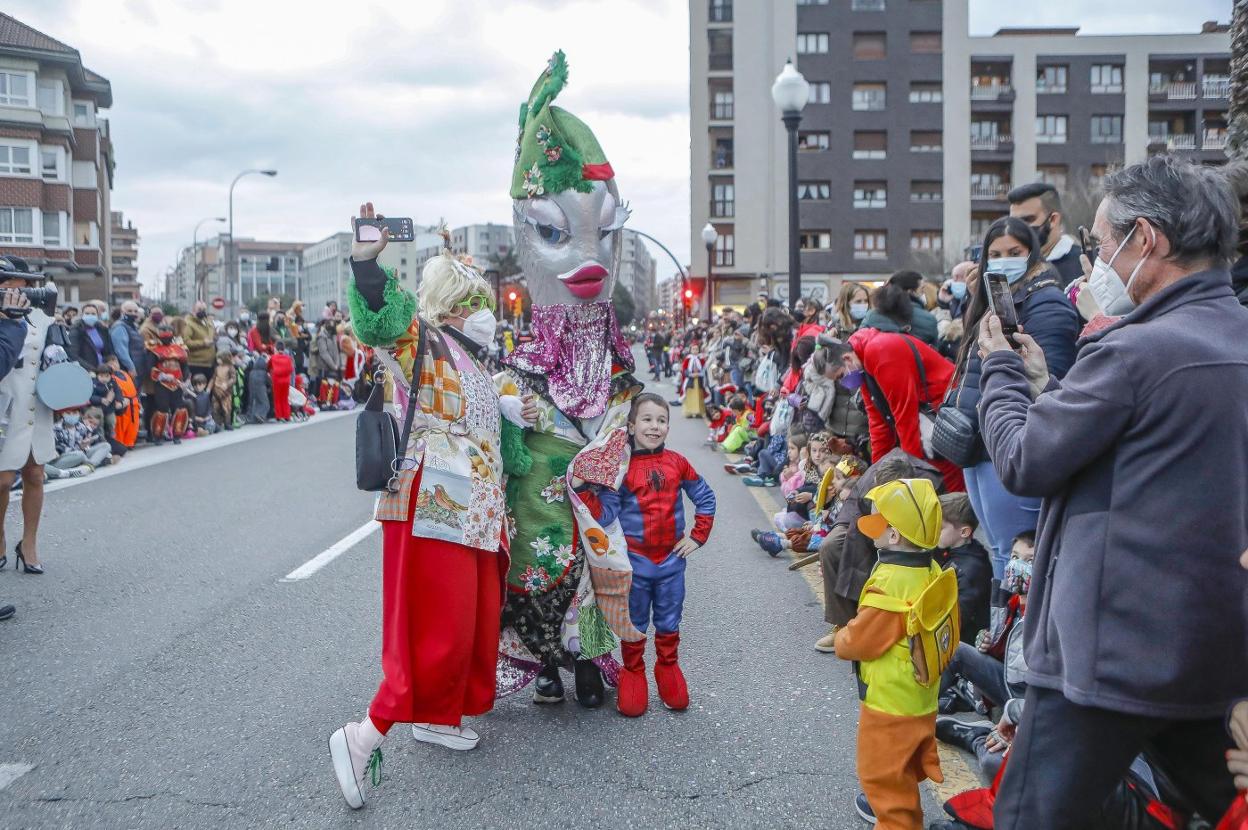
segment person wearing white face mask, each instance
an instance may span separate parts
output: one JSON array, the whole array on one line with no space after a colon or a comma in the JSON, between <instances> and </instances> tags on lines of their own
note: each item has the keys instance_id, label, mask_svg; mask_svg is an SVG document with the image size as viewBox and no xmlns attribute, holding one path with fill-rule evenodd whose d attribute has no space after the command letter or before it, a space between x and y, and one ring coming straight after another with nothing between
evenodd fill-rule
<instances>
[{"instance_id":1,"label":"person wearing white face mask","mask_svg":"<svg viewBox=\"0 0 1248 830\"><path fill-rule=\"evenodd\" d=\"M355 334L373 348L391 382L399 423L403 422L414 382L417 409L392 491L382 492L374 516L383 526L382 607L382 680L365 717L334 732L329 741L333 767L345 799L353 809L364 805L364 772L378 762L381 743L394 722L411 723L415 739L455 750L472 750L480 740L476 731L460 722L463 717L481 715L493 708L502 601L509 562L500 449L501 414L527 427L537 414L530 403L516 399L501 400L481 360L496 328L489 285L477 270L455 258L444 230L445 249L424 266L419 287L419 317L416 300L377 264L377 255L387 246L388 232L374 242L355 241L352 246L353 281L348 295ZM372 203L361 206L361 218L375 218Z\"/></svg>"},{"instance_id":2,"label":"person wearing white face mask","mask_svg":"<svg viewBox=\"0 0 1248 830\"><path fill-rule=\"evenodd\" d=\"M1044 357L1028 334L1018 334L1019 354L1009 345L994 314L986 316L978 334L983 368L980 420L985 444L1005 487L1043 499L1024 636L1028 686L1025 709L995 803L995 827L1084 827L1137 754L1145 751L1202 817L1221 817L1237 794L1224 758L1233 745L1223 720L1235 702L1248 697L1247 624L1244 606L1248 577L1237 561L1248 545L1248 338L1248 312L1236 301L1227 267L1237 241L1237 207L1219 172L1162 154L1107 177L1093 230L1100 242L1097 284L1109 309L1126 315L1082 340L1077 359L1060 382L1051 377Z\"/></svg>"},{"instance_id":3,"label":"person wearing white face mask","mask_svg":"<svg viewBox=\"0 0 1248 830\"><path fill-rule=\"evenodd\" d=\"M995 221L986 232L978 272L1003 274L1009 282L1016 311L1021 326L1040 347L1056 376L1061 377L1074 361L1079 322L1075 309L1061 289L1060 278L1045 261L1033 230L1020 219L1008 217ZM960 459L974 510L989 541L994 579L1001 580L1014 538L1021 532L1035 530L1040 500L1012 493L1003 486L978 438L970 458ZM981 365L975 334L988 309L985 279L976 278L964 312L964 332L956 359L958 383L948 400L978 427Z\"/></svg>"}]
</instances>

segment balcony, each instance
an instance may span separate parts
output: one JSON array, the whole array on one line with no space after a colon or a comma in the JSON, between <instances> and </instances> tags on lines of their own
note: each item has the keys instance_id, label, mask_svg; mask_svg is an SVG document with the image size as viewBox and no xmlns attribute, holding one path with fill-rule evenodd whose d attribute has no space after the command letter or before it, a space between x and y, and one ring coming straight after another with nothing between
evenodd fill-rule
<instances>
[{"instance_id":1,"label":"balcony","mask_svg":"<svg viewBox=\"0 0 1248 830\"><path fill-rule=\"evenodd\" d=\"M712 52L709 56L709 71L731 71L733 68L733 54L730 52Z\"/></svg>"},{"instance_id":2,"label":"balcony","mask_svg":"<svg viewBox=\"0 0 1248 830\"><path fill-rule=\"evenodd\" d=\"M709 22L714 23L729 23L733 22L733 7L731 2L724 2L724 0L713 0L710 5L709 10Z\"/></svg>"},{"instance_id":3,"label":"balcony","mask_svg":"<svg viewBox=\"0 0 1248 830\"><path fill-rule=\"evenodd\" d=\"M1007 135L997 135L993 136L972 136L970 140L972 151L1005 152L1012 152L1013 148L1013 141L1011 136Z\"/></svg>"},{"instance_id":4,"label":"balcony","mask_svg":"<svg viewBox=\"0 0 1248 830\"><path fill-rule=\"evenodd\" d=\"M1202 96L1207 99L1225 99L1229 97L1230 85L1229 77L1213 77L1207 76L1202 79Z\"/></svg>"},{"instance_id":5,"label":"balcony","mask_svg":"<svg viewBox=\"0 0 1248 830\"><path fill-rule=\"evenodd\" d=\"M1205 132L1201 146L1203 150L1210 151L1221 151L1225 149L1226 143L1226 130L1214 130Z\"/></svg>"},{"instance_id":6,"label":"balcony","mask_svg":"<svg viewBox=\"0 0 1248 830\"><path fill-rule=\"evenodd\" d=\"M972 200L979 201L1004 201L1007 194L1010 188L1008 184L992 184L972 183L970 190Z\"/></svg>"},{"instance_id":7,"label":"balcony","mask_svg":"<svg viewBox=\"0 0 1248 830\"><path fill-rule=\"evenodd\" d=\"M732 169L734 160L734 153L732 149L717 149L712 154L712 168L718 170Z\"/></svg>"},{"instance_id":8,"label":"balcony","mask_svg":"<svg viewBox=\"0 0 1248 830\"><path fill-rule=\"evenodd\" d=\"M1193 81L1162 81L1151 83L1149 89L1149 97L1165 100L1195 100L1197 96L1197 84Z\"/></svg>"},{"instance_id":9,"label":"balcony","mask_svg":"<svg viewBox=\"0 0 1248 830\"><path fill-rule=\"evenodd\" d=\"M711 111L711 120L720 121L734 120L734 102L720 102L713 103Z\"/></svg>"},{"instance_id":10,"label":"balcony","mask_svg":"<svg viewBox=\"0 0 1248 830\"><path fill-rule=\"evenodd\" d=\"M1169 151L1187 151L1196 150L1196 135L1187 133L1173 133L1175 134L1149 135L1149 148L1163 148Z\"/></svg>"},{"instance_id":11,"label":"balcony","mask_svg":"<svg viewBox=\"0 0 1248 830\"><path fill-rule=\"evenodd\" d=\"M1009 81L982 85L971 85L971 101L979 101L1008 102L1014 100L1014 91Z\"/></svg>"}]
</instances>

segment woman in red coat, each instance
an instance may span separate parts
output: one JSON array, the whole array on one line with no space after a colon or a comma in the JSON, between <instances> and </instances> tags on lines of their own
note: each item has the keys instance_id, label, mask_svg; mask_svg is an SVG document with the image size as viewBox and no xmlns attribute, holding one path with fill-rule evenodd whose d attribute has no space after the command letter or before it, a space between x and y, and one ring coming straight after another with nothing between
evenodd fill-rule
<instances>
[{"instance_id":1,"label":"woman in red coat","mask_svg":"<svg viewBox=\"0 0 1248 830\"><path fill-rule=\"evenodd\" d=\"M269 360L268 367L272 381L272 387L274 411L275 418L279 421L288 422L291 418L291 409L289 399L290 388L294 372L294 361L287 351L285 343L279 339L274 345L275 352Z\"/></svg>"},{"instance_id":2,"label":"woman in red coat","mask_svg":"<svg viewBox=\"0 0 1248 830\"><path fill-rule=\"evenodd\" d=\"M833 359L839 359L842 365L834 376L846 388L856 388L867 382L863 397L868 419L873 464L897 446L914 457L926 459L941 471L947 493L966 490L961 468L942 458L930 458L923 449L919 415L920 403L928 403L934 411L940 407L954 375L954 365L929 346L909 334L886 332L871 328L862 328L847 340L828 345ZM869 390L872 380L891 413L893 424L886 419ZM921 390L920 360L927 385Z\"/></svg>"}]
</instances>

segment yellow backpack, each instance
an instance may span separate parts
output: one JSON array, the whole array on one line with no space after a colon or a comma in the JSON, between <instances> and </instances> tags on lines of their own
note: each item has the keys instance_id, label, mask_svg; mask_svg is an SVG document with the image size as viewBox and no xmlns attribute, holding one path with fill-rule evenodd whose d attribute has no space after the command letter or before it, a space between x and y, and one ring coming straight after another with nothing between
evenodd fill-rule
<instances>
[{"instance_id":1,"label":"yellow backpack","mask_svg":"<svg viewBox=\"0 0 1248 830\"><path fill-rule=\"evenodd\" d=\"M944 570L927 586L912 604L906 600L877 593L867 593L861 597L860 606L867 606L904 615L915 681L926 688L936 685L951 660L960 638L960 615L957 596L957 578L953 569Z\"/></svg>"}]
</instances>

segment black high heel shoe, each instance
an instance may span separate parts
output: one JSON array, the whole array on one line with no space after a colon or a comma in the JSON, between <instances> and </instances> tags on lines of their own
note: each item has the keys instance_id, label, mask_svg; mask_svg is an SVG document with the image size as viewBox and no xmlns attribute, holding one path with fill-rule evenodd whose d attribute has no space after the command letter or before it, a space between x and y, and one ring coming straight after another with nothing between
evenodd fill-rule
<instances>
[{"instance_id":1,"label":"black high heel shoe","mask_svg":"<svg viewBox=\"0 0 1248 830\"><path fill-rule=\"evenodd\" d=\"M16 545L15 550L16 558L15 569L16 571L34 575L40 575L44 574L44 568L40 565L36 565L32 566L27 564L23 554L20 540Z\"/></svg>"}]
</instances>

